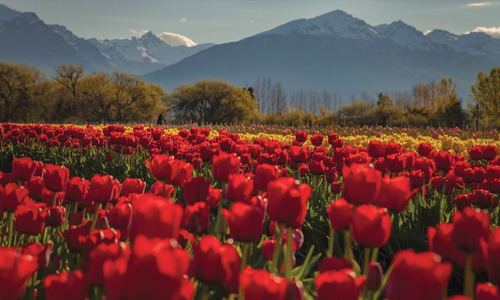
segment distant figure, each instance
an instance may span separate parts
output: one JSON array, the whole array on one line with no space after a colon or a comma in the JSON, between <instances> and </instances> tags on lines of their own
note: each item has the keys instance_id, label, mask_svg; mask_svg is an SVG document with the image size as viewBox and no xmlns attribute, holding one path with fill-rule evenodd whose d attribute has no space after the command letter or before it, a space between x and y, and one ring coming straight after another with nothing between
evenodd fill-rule
<instances>
[{"instance_id":1,"label":"distant figure","mask_svg":"<svg viewBox=\"0 0 500 300\"><path fill-rule=\"evenodd\" d=\"M157 125L164 125L164 118L163 114L159 114L157 121Z\"/></svg>"}]
</instances>

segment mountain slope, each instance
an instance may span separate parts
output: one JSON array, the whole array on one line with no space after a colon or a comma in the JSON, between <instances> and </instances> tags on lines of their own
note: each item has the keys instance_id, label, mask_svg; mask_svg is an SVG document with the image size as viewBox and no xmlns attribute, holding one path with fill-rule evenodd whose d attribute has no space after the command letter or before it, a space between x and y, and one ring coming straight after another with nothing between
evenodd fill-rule
<instances>
[{"instance_id":1,"label":"mountain slope","mask_svg":"<svg viewBox=\"0 0 500 300\"><path fill-rule=\"evenodd\" d=\"M87 72L98 71L110 72L115 70L119 70L139 75L154 71L176 62L201 50L209 48L213 44L206 44L194 45L193 41L180 35L165 33L158 37L150 31L139 38L110 40L84 39L75 35L63 25L46 25L36 14L29 12L19 12L0 3L0 60L18 62L36 66L47 73L51 74L54 68L63 63L82 64ZM182 42L183 38L190 46L170 46L168 42Z\"/></svg>"},{"instance_id":2,"label":"mountain slope","mask_svg":"<svg viewBox=\"0 0 500 300\"><path fill-rule=\"evenodd\" d=\"M372 95L381 91L402 91L409 90L416 84L438 80L444 77L452 77L457 84L458 93L462 97L467 97L471 85L479 71L487 71L500 62L493 57L472 55L458 51L446 43L439 43L414 28L399 21L388 25L370 26L363 21L341 11L335 11L315 18L296 20L241 41L214 46L191 56L178 63L144 76L146 80L158 83L170 90L183 83L194 83L202 78L222 79L240 86L252 85L258 77L269 77L274 81L280 81L287 90L327 90L346 97L359 94L364 91Z\"/></svg>"}]
</instances>

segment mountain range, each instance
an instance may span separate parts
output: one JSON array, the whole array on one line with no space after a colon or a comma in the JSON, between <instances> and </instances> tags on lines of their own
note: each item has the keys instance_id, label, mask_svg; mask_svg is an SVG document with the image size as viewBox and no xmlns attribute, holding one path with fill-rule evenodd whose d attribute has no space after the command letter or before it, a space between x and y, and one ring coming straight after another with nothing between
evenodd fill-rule
<instances>
[{"instance_id":1,"label":"mountain range","mask_svg":"<svg viewBox=\"0 0 500 300\"><path fill-rule=\"evenodd\" d=\"M214 44L199 44L179 45L169 40L164 33L156 35L149 31L138 38L124 39L100 40L95 38L87 39L78 37L65 27L61 25L47 25L32 12L20 12L0 4L0 59L7 61L20 62L38 67L49 74L62 62L83 65L85 70L89 72L96 71L109 71L120 70L136 75L142 75L162 68L168 65L178 62L184 58L212 46Z\"/></svg>"},{"instance_id":2,"label":"mountain range","mask_svg":"<svg viewBox=\"0 0 500 300\"><path fill-rule=\"evenodd\" d=\"M309 19L298 19L242 40L223 44L174 45L161 34L155 34L150 31L139 37L105 40L79 38L62 25L47 25L33 13L16 11L0 4L0 59L25 63L36 66L48 73L62 62L82 64L87 72L121 70L141 76L147 81L161 84L168 92L183 83L194 83L203 78L220 79L239 86L250 86L259 78L268 77L290 91L298 90L329 91L345 98L365 92L371 95L384 91L410 91L415 84L431 82L446 77L452 77L457 86L457 92L461 98L467 98L472 84L480 71L487 72L493 67L500 66L500 40L479 32L460 35L437 29L425 34L413 27L400 21L374 26L341 10L337 10Z\"/></svg>"}]
</instances>

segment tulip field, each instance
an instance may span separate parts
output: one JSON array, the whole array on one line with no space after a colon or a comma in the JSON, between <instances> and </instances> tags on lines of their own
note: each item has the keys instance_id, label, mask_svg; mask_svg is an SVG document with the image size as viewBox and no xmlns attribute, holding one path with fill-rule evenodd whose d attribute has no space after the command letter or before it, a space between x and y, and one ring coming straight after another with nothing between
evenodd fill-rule
<instances>
[{"instance_id":1,"label":"tulip field","mask_svg":"<svg viewBox=\"0 0 500 300\"><path fill-rule=\"evenodd\" d=\"M111 300L134 299L314 299L367 300L500 299L500 215L499 211L500 175L499 133L495 130L481 132L467 129L362 127L301 128L277 126L201 126L159 127L111 125L63 125L2 123L0 129L0 299L104 299Z\"/></svg>"}]
</instances>

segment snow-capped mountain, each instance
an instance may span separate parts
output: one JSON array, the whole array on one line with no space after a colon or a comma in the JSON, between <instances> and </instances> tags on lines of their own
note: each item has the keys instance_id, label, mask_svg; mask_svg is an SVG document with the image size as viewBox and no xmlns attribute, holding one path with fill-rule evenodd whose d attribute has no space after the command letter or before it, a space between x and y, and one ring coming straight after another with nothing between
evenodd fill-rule
<instances>
[{"instance_id":1,"label":"snow-capped mountain","mask_svg":"<svg viewBox=\"0 0 500 300\"><path fill-rule=\"evenodd\" d=\"M442 40L431 34L426 35L415 28L401 21L375 26L342 11L337 10L311 19L298 19L248 38L235 42L217 45L186 58L180 62L144 76L145 79L161 84L169 91L184 82L194 83L203 78L222 79L241 86L252 84L259 77L268 77L281 82L282 86L290 90L326 90L346 98L366 92L372 95L382 91L409 91L415 84L431 82L446 77L452 77L457 86L459 97L467 98L471 87L479 71L489 72L490 68L500 65L499 51L496 45L499 40L486 37L472 41L470 37L477 34L456 36L461 43L456 43L445 35ZM481 52L477 51L478 43L481 47Z\"/></svg>"},{"instance_id":2,"label":"snow-capped mountain","mask_svg":"<svg viewBox=\"0 0 500 300\"><path fill-rule=\"evenodd\" d=\"M452 77L457 86L458 95L466 99L479 71L486 72L500 65L500 40L483 33L455 34L441 30L435 30L426 34L401 21L374 26L343 11L337 10L309 19L298 19L261 33L238 41L219 45L205 44L198 45L188 38L177 34L147 32L139 37L127 39L82 39L62 25L47 25L33 13L15 11L0 3L0 60L20 62L36 66L49 73L62 62L83 65L87 72L121 70L137 75L145 74L144 79L161 84L168 91L186 82L194 83L203 78L221 79L242 86L252 84L259 77L269 77L274 81L280 81L283 87L292 90L327 90L347 98L365 92L373 94L383 91L409 91L415 84L426 83L446 77Z\"/></svg>"},{"instance_id":3,"label":"snow-capped mountain","mask_svg":"<svg viewBox=\"0 0 500 300\"><path fill-rule=\"evenodd\" d=\"M281 35L298 34L318 36L330 36L334 35L339 37L353 39L371 39L379 37L376 30L362 20L354 17L340 10L336 10L329 13L310 19L301 19L293 21L257 35L255 36L273 35L271 34Z\"/></svg>"},{"instance_id":4,"label":"snow-capped mountain","mask_svg":"<svg viewBox=\"0 0 500 300\"><path fill-rule=\"evenodd\" d=\"M459 52L461 52L476 56L488 56L492 58L500 59L500 39L493 38L485 33L479 32L473 32L466 34L458 35L442 30L434 30L429 33L426 36L436 43L443 44L448 46Z\"/></svg>"},{"instance_id":5,"label":"snow-capped mountain","mask_svg":"<svg viewBox=\"0 0 500 300\"><path fill-rule=\"evenodd\" d=\"M47 25L33 12L19 12L0 3L0 60L18 62L33 65L50 74L61 63L82 64L87 72L98 71L109 71L119 70L139 75L151 72L177 62L188 56L212 46L212 44L204 44L196 45L191 39L179 35L166 33L156 36L152 32L148 32L139 38L107 40L85 39L77 36L64 26L60 25ZM173 46L168 43L185 42L189 46Z\"/></svg>"},{"instance_id":6,"label":"snow-capped mountain","mask_svg":"<svg viewBox=\"0 0 500 300\"><path fill-rule=\"evenodd\" d=\"M212 46L214 44L206 44L194 45L190 47L186 46L172 46L167 43L163 35L163 39L149 31L138 38L133 36L131 39L121 39L107 40L89 39L90 42L99 49L102 54L109 59L112 64L118 67L127 68L127 63L133 63L137 66L142 66L140 70L128 70L129 72L141 74L153 71L174 63L178 62L184 58ZM193 44L195 43L188 39Z\"/></svg>"}]
</instances>

